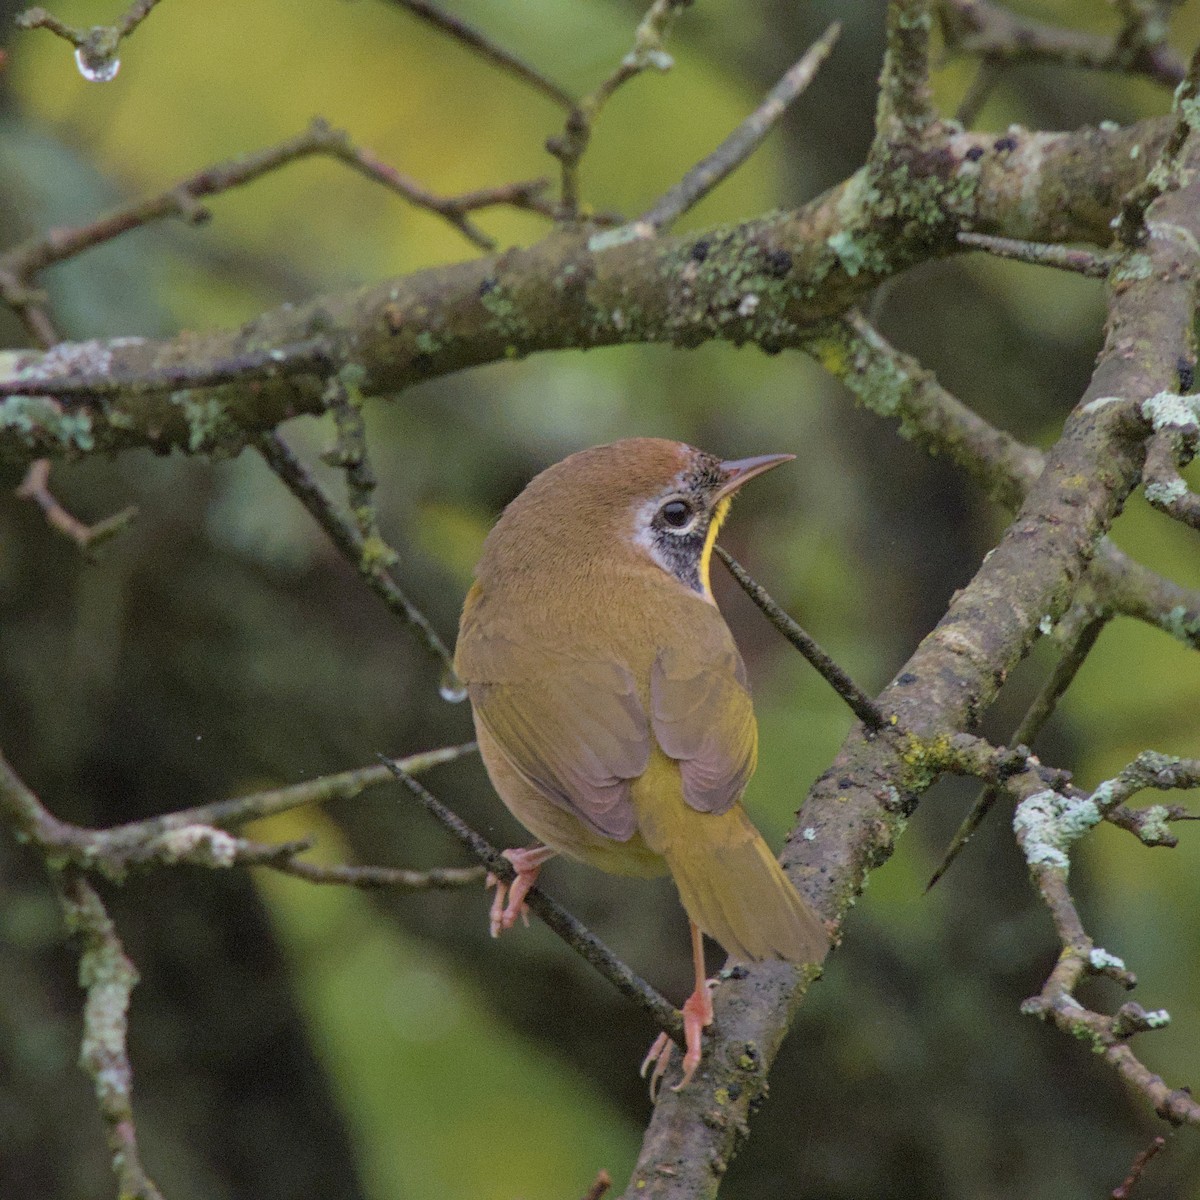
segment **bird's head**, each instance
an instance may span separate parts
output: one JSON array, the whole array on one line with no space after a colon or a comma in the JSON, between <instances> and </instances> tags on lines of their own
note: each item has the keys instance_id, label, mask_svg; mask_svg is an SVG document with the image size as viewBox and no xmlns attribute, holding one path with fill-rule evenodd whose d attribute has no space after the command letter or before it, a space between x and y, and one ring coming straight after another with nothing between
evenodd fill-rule
<instances>
[{"instance_id":1,"label":"bird's head","mask_svg":"<svg viewBox=\"0 0 1200 1200\"><path fill-rule=\"evenodd\" d=\"M692 590L711 599L707 573L713 544L733 496L746 481L795 457L786 453L727 461L683 443L655 438L631 438L581 451L552 466L535 478L507 509L491 538L490 551L508 550L507 559L550 556L562 563L600 560L606 553L633 554L646 558Z\"/></svg>"}]
</instances>

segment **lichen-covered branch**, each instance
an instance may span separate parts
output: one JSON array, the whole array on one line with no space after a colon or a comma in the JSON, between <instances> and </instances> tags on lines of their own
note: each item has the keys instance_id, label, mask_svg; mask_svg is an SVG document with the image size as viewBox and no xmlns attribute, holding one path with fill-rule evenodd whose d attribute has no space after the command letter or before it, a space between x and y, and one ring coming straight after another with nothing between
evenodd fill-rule
<instances>
[{"instance_id":1,"label":"lichen-covered branch","mask_svg":"<svg viewBox=\"0 0 1200 1200\"><path fill-rule=\"evenodd\" d=\"M1107 615L1087 616L1076 624L1053 670L1020 721L1010 740L1013 746L1032 745L1038 733L1054 711L1058 701L1071 685L1076 675L1095 645L1108 620ZM999 797L1001 789L993 784L984 788L953 836L938 867L930 877L926 892L935 885L965 847Z\"/></svg>"},{"instance_id":2,"label":"lichen-covered branch","mask_svg":"<svg viewBox=\"0 0 1200 1200\"><path fill-rule=\"evenodd\" d=\"M1167 1025L1170 1016L1163 1010L1148 1012L1136 1003L1127 1003L1111 1016L1087 1008L1074 996L1079 983L1089 975L1107 976L1132 989L1137 981L1120 958L1095 946L1085 930L1068 887L1069 852L1074 843L1132 795L1145 787L1168 788L1200 786L1200 762L1180 760L1146 751L1116 777L1099 785L1089 797L1047 789L1030 792L1018 803L1013 823L1017 841L1024 852L1034 884L1050 912L1063 948L1040 993L1022 1004L1022 1011L1053 1023L1061 1030L1088 1043L1130 1085L1148 1098L1159 1115L1174 1123L1200 1125L1200 1106L1186 1088L1172 1089L1136 1057L1129 1043L1133 1035Z\"/></svg>"},{"instance_id":3,"label":"lichen-covered branch","mask_svg":"<svg viewBox=\"0 0 1200 1200\"><path fill-rule=\"evenodd\" d=\"M20 462L141 447L211 453L237 450L251 437L301 413L322 412L325 380L348 362L360 368L363 395L388 395L422 379L538 351L652 341L690 346L714 339L756 344L769 352L802 344L816 324L842 312L884 280L929 257L958 252L957 232L969 227L1035 241L1108 240L1117 197L1140 182L1148 156L1157 155L1173 125L1160 119L1127 129L993 136L951 132L905 157L903 179L886 197L873 188L865 170L798 210L694 234L622 241L589 230L556 232L535 245L269 311L240 328L158 341L126 338L56 347L49 355L27 352L0 355L0 382L27 389L0 401L0 460ZM186 366L189 372L316 341L331 365L280 363L278 373L254 376L256 385L172 386L160 373ZM61 404L49 400L61 386L76 398ZM126 386L111 396L107 381L115 376ZM98 400L78 395L93 380Z\"/></svg>"},{"instance_id":4,"label":"lichen-covered branch","mask_svg":"<svg viewBox=\"0 0 1200 1200\"><path fill-rule=\"evenodd\" d=\"M875 144L871 157L877 161L888 158L902 144L919 142L935 118L930 81L930 37L932 26L932 0L889 0L886 23L887 46L880 78Z\"/></svg>"},{"instance_id":5,"label":"lichen-covered branch","mask_svg":"<svg viewBox=\"0 0 1200 1200\"><path fill-rule=\"evenodd\" d=\"M85 989L84 1026L79 1063L94 1082L98 1106L105 1124L107 1141L121 1200L164 1200L141 1163L132 1106L133 1075L126 1046L127 1016L131 994L138 981L138 972L127 954L98 893L80 873L68 870L59 880L60 897L68 930L79 937L82 944L79 969L79 984Z\"/></svg>"}]
</instances>

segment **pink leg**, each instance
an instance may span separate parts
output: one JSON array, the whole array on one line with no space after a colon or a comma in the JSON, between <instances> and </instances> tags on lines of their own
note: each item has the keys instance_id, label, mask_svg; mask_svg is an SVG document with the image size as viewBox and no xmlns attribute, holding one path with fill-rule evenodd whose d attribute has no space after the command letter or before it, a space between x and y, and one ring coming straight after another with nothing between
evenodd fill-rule
<instances>
[{"instance_id":1,"label":"pink leg","mask_svg":"<svg viewBox=\"0 0 1200 1200\"><path fill-rule=\"evenodd\" d=\"M687 1085L695 1074L701 1060L703 1030L714 1020L711 993L712 982L706 979L702 935L698 927L690 923L696 984L694 991L685 1002L682 1009L684 1024L686 1050L683 1061L683 1074L681 1080L672 1090L679 1091ZM659 1085L670 1061L673 1045L669 1035L662 1033L655 1041L639 1069L643 1079L651 1066L650 1085L651 1100L655 1099Z\"/></svg>"},{"instance_id":2,"label":"pink leg","mask_svg":"<svg viewBox=\"0 0 1200 1200\"><path fill-rule=\"evenodd\" d=\"M496 891L490 911L490 930L492 938L498 937L502 931L511 929L520 917L528 927L529 921L525 898L536 883L542 864L555 855L556 851L544 845L537 845L526 849L511 849L503 851L503 857L512 864L517 874L511 884L490 873L486 876L486 886L495 887Z\"/></svg>"}]
</instances>

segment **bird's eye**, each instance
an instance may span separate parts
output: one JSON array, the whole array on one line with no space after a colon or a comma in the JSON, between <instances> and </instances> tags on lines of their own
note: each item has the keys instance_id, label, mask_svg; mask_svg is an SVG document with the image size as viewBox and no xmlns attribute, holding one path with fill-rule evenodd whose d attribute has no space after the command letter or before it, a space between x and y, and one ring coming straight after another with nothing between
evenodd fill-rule
<instances>
[{"instance_id":1,"label":"bird's eye","mask_svg":"<svg viewBox=\"0 0 1200 1200\"><path fill-rule=\"evenodd\" d=\"M689 523L693 515L693 509L685 500L675 499L664 504L660 510L661 517L666 525L676 529L681 529Z\"/></svg>"}]
</instances>

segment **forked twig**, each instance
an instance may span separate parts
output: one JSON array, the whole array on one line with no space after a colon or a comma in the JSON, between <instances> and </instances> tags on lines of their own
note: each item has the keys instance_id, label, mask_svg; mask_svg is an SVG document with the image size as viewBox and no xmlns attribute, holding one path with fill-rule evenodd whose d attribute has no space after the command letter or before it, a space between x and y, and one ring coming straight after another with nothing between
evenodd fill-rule
<instances>
[{"instance_id":1,"label":"forked twig","mask_svg":"<svg viewBox=\"0 0 1200 1200\"><path fill-rule=\"evenodd\" d=\"M91 555L104 543L124 530L137 516L137 506L130 506L93 525L87 525L69 512L49 489L50 459L38 459L31 464L22 483L13 493L19 498L32 500L42 511L49 525L72 541L86 554Z\"/></svg>"}]
</instances>

